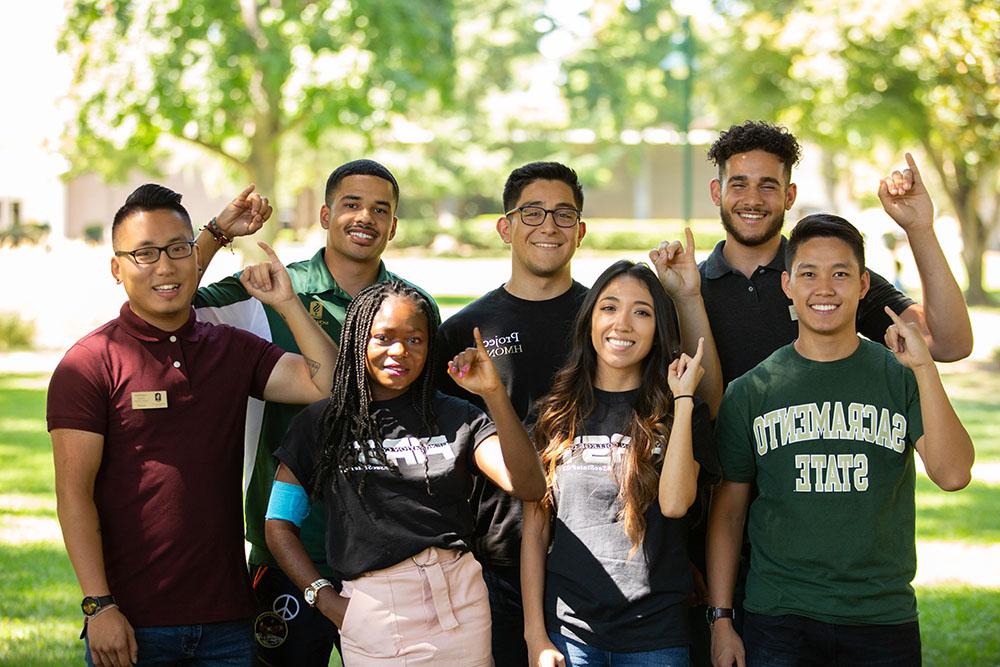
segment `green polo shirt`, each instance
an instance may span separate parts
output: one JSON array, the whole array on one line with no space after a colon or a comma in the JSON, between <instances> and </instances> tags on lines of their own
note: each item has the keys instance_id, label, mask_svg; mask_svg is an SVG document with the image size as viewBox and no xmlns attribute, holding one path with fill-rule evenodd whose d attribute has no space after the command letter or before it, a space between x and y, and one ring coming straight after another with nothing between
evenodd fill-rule
<instances>
[{"instance_id":1,"label":"green polo shirt","mask_svg":"<svg viewBox=\"0 0 1000 667\"><path fill-rule=\"evenodd\" d=\"M264 525L269 496L277 465L273 453L280 445L290 422L304 406L252 400L248 410L245 449L245 493L246 539L251 543L250 564L278 565L266 546ZM198 290L194 303L199 320L229 325L252 332L289 352L300 353L299 349L286 323L273 309L250 297L240 282L238 273ZM352 298L335 282L324 260L324 249L320 249L311 259L286 265L292 287L309 313L331 339L338 343L347 308ZM325 540L325 514L322 508L314 505L300 529L300 538L320 572L326 576L334 576L326 563ZM403 279L387 271L381 261L376 282ZM436 305L430 295L413 285L430 299L439 319Z\"/></svg>"}]
</instances>

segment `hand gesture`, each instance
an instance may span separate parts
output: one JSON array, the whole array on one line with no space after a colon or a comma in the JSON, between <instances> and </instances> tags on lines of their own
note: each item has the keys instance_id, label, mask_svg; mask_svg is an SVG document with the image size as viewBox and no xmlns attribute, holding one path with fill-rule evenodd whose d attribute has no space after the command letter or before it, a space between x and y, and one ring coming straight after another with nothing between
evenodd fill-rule
<instances>
[{"instance_id":1,"label":"hand gesture","mask_svg":"<svg viewBox=\"0 0 1000 667\"><path fill-rule=\"evenodd\" d=\"M693 234L690 227L685 227L686 244L682 247L680 241L666 242L661 242L658 248L650 251L649 257L655 268L661 283L668 294L674 299L700 295L700 276L695 258L695 247Z\"/></svg>"},{"instance_id":2,"label":"hand gesture","mask_svg":"<svg viewBox=\"0 0 1000 667\"><path fill-rule=\"evenodd\" d=\"M696 354L693 358L684 353L670 364L668 372L668 385L674 396L693 395L704 373L701 363L703 351L704 338L699 338Z\"/></svg>"},{"instance_id":3,"label":"hand gesture","mask_svg":"<svg viewBox=\"0 0 1000 667\"><path fill-rule=\"evenodd\" d=\"M900 363L914 370L918 367L934 363L927 344L919 327L915 324L904 321L887 305L884 310L894 322L888 327L885 336L886 347L893 352Z\"/></svg>"},{"instance_id":4,"label":"hand gesture","mask_svg":"<svg viewBox=\"0 0 1000 667\"><path fill-rule=\"evenodd\" d=\"M114 607L102 612L87 621L87 637L92 660L96 667L126 667L136 663L138 659L138 650L133 628L118 608Z\"/></svg>"},{"instance_id":5,"label":"hand gesture","mask_svg":"<svg viewBox=\"0 0 1000 667\"><path fill-rule=\"evenodd\" d=\"M461 352L448 362L448 374L459 386L470 392L484 397L488 394L502 388L502 383L494 365L485 348L479 328L475 326L474 331L475 346Z\"/></svg>"},{"instance_id":6,"label":"hand gesture","mask_svg":"<svg viewBox=\"0 0 1000 667\"><path fill-rule=\"evenodd\" d=\"M297 298L292 288L290 279L285 268L272 248L264 242L258 242L258 246L263 250L268 257L268 261L246 267L240 275L240 281L250 296L256 298L263 303L276 308L283 302Z\"/></svg>"},{"instance_id":7,"label":"hand gesture","mask_svg":"<svg viewBox=\"0 0 1000 667\"><path fill-rule=\"evenodd\" d=\"M931 228L933 224L933 204L916 164L911 154L907 152L905 156L908 167L901 172L895 169L889 177L880 180L878 195L884 209L906 233L918 228Z\"/></svg>"},{"instance_id":8,"label":"hand gesture","mask_svg":"<svg viewBox=\"0 0 1000 667\"><path fill-rule=\"evenodd\" d=\"M256 186L252 183L244 190L220 212L216 218L216 223L224 234L230 238L251 235L258 231L269 218L273 210L267 198L254 191Z\"/></svg>"}]
</instances>

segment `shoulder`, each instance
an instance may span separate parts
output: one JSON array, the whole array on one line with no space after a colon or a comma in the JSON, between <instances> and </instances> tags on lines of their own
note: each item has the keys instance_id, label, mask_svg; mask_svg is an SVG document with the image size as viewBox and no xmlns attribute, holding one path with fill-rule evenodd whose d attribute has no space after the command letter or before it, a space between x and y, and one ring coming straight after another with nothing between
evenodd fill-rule
<instances>
[{"instance_id":1,"label":"shoulder","mask_svg":"<svg viewBox=\"0 0 1000 667\"><path fill-rule=\"evenodd\" d=\"M490 318L495 314L498 307L508 302L506 291L502 287L491 291L471 302L452 315L442 323L439 329L443 335L448 336L458 335L472 339L472 325L477 323L486 318Z\"/></svg>"}]
</instances>

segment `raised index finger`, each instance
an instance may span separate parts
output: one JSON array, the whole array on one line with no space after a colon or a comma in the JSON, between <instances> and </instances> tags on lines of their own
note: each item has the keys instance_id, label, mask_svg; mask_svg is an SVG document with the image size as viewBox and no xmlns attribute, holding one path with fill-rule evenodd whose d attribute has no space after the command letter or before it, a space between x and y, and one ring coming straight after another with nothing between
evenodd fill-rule
<instances>
[{"instance_id":1,"label":"raised index finger","mask_svg":"<svg viewBox=\"0 0 1000 667\"><path fill-rule=\"evenodd\" d=\"M486 350L479 327L475 326L473 331L476 348L486 354Z\"/></svg>"},{"instance_id":2,"label":"raised index finger","mask_svg":"<svg viewBox=\"0 0 1000 667\"><path fill-rule=\"evenodd\" d=\"M685 246L685 254L694 255L695 247L693 232L691 228L688 226L684 229L686 241Z\"/></svg>"},{"instance_id":3,"label":"raised index finger","mask_svg":"<svg viewBox=\"0 0 1000 667\"><path fill-rule=\"evenodd\" d=\"M260 248L264 251L270 261L274 262L278 262L280 265L280 260L273 249L266 243L262 241L258 241L257 243Z\"/></svg>"},{"instance_id":4,"label":"raised index finger","mask_svg":"<svg viewBox=\"0 0 1000 667\"><path fill-rule=\"evenodd\" d=\"M245 201L249 195L253 192L255 188L255 184L251 183L248 187L243 190L235 199L237 201Z\"/></svg>"},{"instance_id":5,"label":"raised index finger","mask_svg":"<svg viewBox=\"0 0 1000 667\"><path fill-rule=\"evenodd\" d=\"M884 311L886 312L896 325L903 326L904 322L901 317L894 312L889 306L885 306Z\"/></svg>"},{"instance_id":6,"label":"raised index finger","mask_svg":"<svg viewBox=\"0 0 1000 667\"><path fill-rule=\"evenodd\" d=\"M914 184L922 184L922 178L920 174L919 170L911 153L906 152L904 156L909 168L912 172Z\"/></svg>"},{"instance_id":7,"label":"raised index finger","mask_svg":"<svg viewBox=\"0 0 1000 667\"><path fill-rule=\"evenodd\" d=\"M693 362L700 365L703 356L704 350L704 337L699 337L696 353L692 359Z\"/></svg>"}]
</instances>

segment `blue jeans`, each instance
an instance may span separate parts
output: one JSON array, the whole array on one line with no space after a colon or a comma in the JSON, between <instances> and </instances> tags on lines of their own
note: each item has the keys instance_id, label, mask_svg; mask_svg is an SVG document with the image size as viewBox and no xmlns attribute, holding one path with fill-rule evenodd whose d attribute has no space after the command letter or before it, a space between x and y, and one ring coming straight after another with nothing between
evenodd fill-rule
<instances>
[{"instance_id":1,"label":"blue jeans","mask_svg":"<svg viewBox=\"0 0 1000 667\"><path fill-rule=\"evenodd\" d=\"M689 667L689 648L685 646L635 652L608 652L571 640L555 632L549 632L549 638L565 659L566 667L590 666L617 667Z\"/></svg>"},{"instance_id":2,"label":"blue jeans","mask_svg":"<svg viewBox=\"0 0 1000 667\"><path fill-rule=\"evenodd\" d=\"M800 667L834 665L848 665L860 667L918 667L921 663L921 644L917 621L896 625L854 625L832 624L795 615L770 616L745 612L743 638L748 667Z\"/></svg>"},{"instance_id":3,"label":"blue jeans","mask_svg":"<svg viewBox=\"0 0 1000 667\"><path fill-rule=\"evenodd\" d=\"M166 665L248 667L253 664L254 650L252 631L249 621L226 622L196 625L143 627L134 628L138 651L138 665ZM88 642L86 650L86 660L88 667L93 667Z\"/></svg>"}]
</instances>

